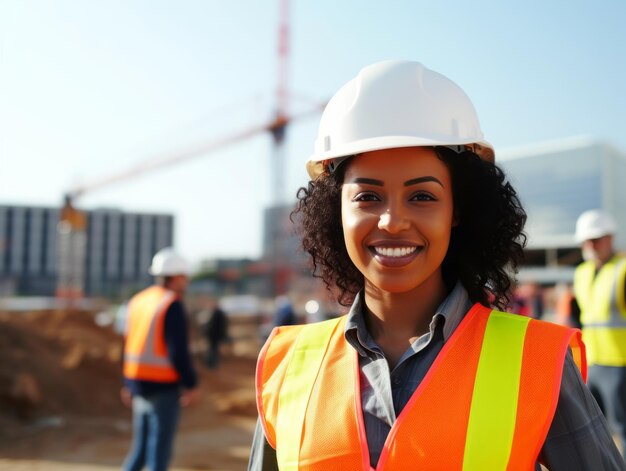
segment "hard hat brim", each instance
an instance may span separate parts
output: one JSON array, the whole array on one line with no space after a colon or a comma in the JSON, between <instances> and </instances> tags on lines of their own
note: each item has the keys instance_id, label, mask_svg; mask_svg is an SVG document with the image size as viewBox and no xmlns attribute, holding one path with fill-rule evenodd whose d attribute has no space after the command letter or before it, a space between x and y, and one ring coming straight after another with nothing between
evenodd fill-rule
<instances>
[{"instance_id":1,"label":"hard hat brim","mask_svg":"<svg viewBox=\"0 0 626 471\"><path fill-rule=\"evenodd\" d=\"M190 274L189 270L178 270L174 272L164 271L158 271L151 268L147 272L152 276L158 277L163 276L174 276L181 275L190 276Z\"/></svg>"},{"instance_id":2,"label":"hard hat brim","mask_svg":"<svg viewBox=\"0 0 626 471\"><path fill-rule=\"evenodd\" d=\"M324 162L335 159L363 153L395 148L418 147L432 147L441 146L445 147L460 146L476 146L472 150L476 153L484 160L495 163L495 153L492 145L486 141L481 141L453 142L418 138L414 136L384 136L352 142L349 145L337 147L331 151L322 153L316 153L310 156L306 164L307 171L311 179L315 180L318 176L324 172Z\"/></svg>"},{"instance_id":3,"label":"hard hat brim","mask_svg":"<svg viewBox=\"0 0 626 471\"><path fill-rule=\"evenodd\" d=\"M614 235L616 232L606 229L602 230L591 230L587 231L583 234L577 235L574 238L576 242L580 244L588 240L598 239L610 235Z\"/></svg>"}]
</instances>

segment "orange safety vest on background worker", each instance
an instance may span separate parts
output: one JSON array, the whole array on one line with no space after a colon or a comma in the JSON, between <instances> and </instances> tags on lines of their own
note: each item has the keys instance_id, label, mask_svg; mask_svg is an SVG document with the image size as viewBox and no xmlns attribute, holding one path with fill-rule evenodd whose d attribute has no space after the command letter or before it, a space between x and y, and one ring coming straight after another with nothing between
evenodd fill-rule
<instances>
[{"instance_id":1,"label":"orange safety vest on background worker","mask_svg":"<svg viewBox=\"0 0 626 471\"><path fill-rule=\"evenodd\" d=\"M532 470L548 433L558 401L564 361L568 347L572 349L574 359L586 379L586 365L584 348L577 330L520 316L494 311L477 304L468 313L443 348L425 377L391 428L375 470L389 469L460 470L469 471ZM266 439L276 450L280 470L371 470L361 402L358 354L344 339L344 317L320 323L276 328L261 351L257 367L257 404Z\"/></svg>"},{"instance_id":2,"label":"orange safety vest on background worker","mask_svg":"<svg viewBox=\"0 0 626 471\"><path fill-rule=\"evenodd\" d=\"M140 292L131 299L128 306L127 329L124 354L124 375L127 379L158 382L177 382L180 378L179 374L170 362L164 335L164 328L165 314L172 303L179 298L176 293L161 286L152 286Z\"/></svg>"},{"instance_id":3,"label":"orange safety vest on background worker","mask_svg":"<svg viewBox=\"0 0 626 471\"><path fill-rule=\"evenodd\" d=\"M592 260L581 263L576 269L574 279L574 293L581 312L580 321L582 325L583 339L587 347L589 364L595 364L621 367L626 366L626 302L625 298L626 268L626 258L618 254L604 264L596 274L596 264Z\"/></svg>"}]
</instances>

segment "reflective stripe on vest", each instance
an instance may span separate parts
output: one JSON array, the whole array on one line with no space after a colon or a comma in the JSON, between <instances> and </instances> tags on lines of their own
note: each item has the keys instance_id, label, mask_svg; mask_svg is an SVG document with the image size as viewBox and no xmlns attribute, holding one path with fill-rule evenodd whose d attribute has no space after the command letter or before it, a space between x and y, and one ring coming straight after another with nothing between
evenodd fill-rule
<instances>
[{"instance_id":1,"label":"reflective stripe on vest","mask_svg":"<svg viewBox=\"0 0 626 471\"><path fill-rule=\"evenodd\" d=\"M409 462L411 469L446 469L481 470L532 469L548 431L558 399L564 358L569 344L581 370L585 371L584 352L577 330L498 312L475 305L446 343L424 379L398 417L387 438L376 469L405 469ZM285 327L275 330L261 352L257 369L257 399L262 423L269 443L276 448L280 470L371 469L362 412L357 352L345 341L343 333L346 317L308 326Z\"/></svg>"},{"instance_id":2,"label":"reflective stripe on vest","mask_svg":"<svg viewBox=\"0 0 626 471\"><path fill-rule=\"evenodd\" d=\"M463 469L479 469L488 470L506 469L512 444L517 412L520 376L525 336L530 317L511 317L499 312L492 312L487 323L476 374L467 430ZM493 410L499 410L500 414L493 414ZM489 442L489 447L484 446Z\"/></svg>"},{"instance_id":3,"label":"reflective stripe on vest","mask_svg":"<svg viewBox=\"0 0 626 471\"><path fill-rule=\"evenodd\" d=\"M170 362L164 337L164 326L165 314L170 306L177 298L176 293L159 286L153 286L139 293L130 300L128 311L128 330L126 338L124 357L124 376L130 379L160 382L174 382L179 380L179 374Z\"/></svg>"},{"instance_id":4,"label":"reflective stripe on vest","mask_svg":"<svg viewBox=\"0 0 626 471\"><path fill-rule=\"evenodd\" d=\"M583 339L586 345L590 364L597 364L611 366L626 366L626 302L624 298L626 271L626 258L617 255L608 262L596 273L595 263L591 261L584 262L577 267L574 279L574 290L577 302L581 310L581 323L583 327Z\"/></svg>"}]
</instances>

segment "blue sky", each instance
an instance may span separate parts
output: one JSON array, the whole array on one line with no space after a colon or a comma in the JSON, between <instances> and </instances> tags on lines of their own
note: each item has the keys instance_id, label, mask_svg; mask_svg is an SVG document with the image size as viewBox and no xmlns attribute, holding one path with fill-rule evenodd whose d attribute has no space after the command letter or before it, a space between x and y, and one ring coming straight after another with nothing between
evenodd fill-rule
<instances>
[{"instance_id":1,"label":"blue sky","mask_svg":"<svg viewBox=\"0 0 626 471\"><path fill-rule=\"evenodd\" d=\"M94 181L157 155L169 155L189 146L218 139L263 123L272 115L277 72L278 0L253 1L181 0L88 1L82 0L0 0L0 203L59 205L64 192L79 184ZM296 112L328 98L363 66L384 59L415 59L455 80L468 94L476 105L486 137L498 150L585 134L603 140L626 152L626 2L620 0L582 1L455 1L291 0L291 20L289 80L292 93L291 110ZM129 211L155 211L176 214L176 247L195 261L203 257L256 256L260 255L262 211L271 201L271 141L267 135L259 135L196 159L86 194L78 203L84 208L111 207ZM298 187L307 183L304 161L313 148L318 116L295 122L289 129L286 166L287 200L292 201Z\"/></svg>"}]
</instances>

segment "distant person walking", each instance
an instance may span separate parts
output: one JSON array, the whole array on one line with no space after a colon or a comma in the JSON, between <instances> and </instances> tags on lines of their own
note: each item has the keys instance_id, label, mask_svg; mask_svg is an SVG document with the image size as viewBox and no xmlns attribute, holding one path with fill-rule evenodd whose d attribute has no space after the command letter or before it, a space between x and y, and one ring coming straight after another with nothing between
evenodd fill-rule
<instances>
[{"instance_id":1,"label":"distant person walking","mask_svg":"<svg viewBox=\"0 0 626 471\"><path fill-rule=\"evenodd\" d=\"M626 256L615 252L613 238L617 231L617 224L611 215L604 211L595 209L587 211L581 214L577 221L576 230L576 239L582 246L583 261L576 269L574 280L574 294L577 307L580 312L580 321L587 350L589 368L588 385L601 408L619 436L622 443L622 454L626 456L626 280Z\"/></svg>"},{"instance_id":2,"label":"distant person walking","mask_svg":"<svg viewBox=\"0 0 626 471\"><path fill-rule=\"evenodd\" d=\"M207 366L212 369L215 369L219 367L220 359L220 352L221 344L228 341L228 319L225 311L220 308L218 303L213 310L211 317L204 327L204 332L208 345L207 355L205 362Z\"/></svg>"},{"instance_id":3,"label":"distant person walking","mask_svg":"<svg viewBox=\"0 0 626 471\"><path fill-rule=\"evenodd\" d=\"M186 261L170 248L164 248L154 256L149 273L156 277L156 283L133 297L129 302L126 334L125 339L123 372L125 384L121 392L122 401L133 409L133 443L123 467L124 471L141 471L146 464L151 471L167 470L172 455L173 443L178 424L181 406L191 405L199 399L196 373L193 366L189 349L188 330L185 309L181 298L188 284L189 267Z\"/></svg>"},{"instance_id":4,"label":"distant person walking","mask_svg":"<svg viewBox=\"0 0 626 471\"><path fill-rule=\"evenodd\" d=\"M298 324L292 304L288 297L284 295L280 295L275 300L275 312L273 322L273 327L293 325Z\"/></svg>"}]
</instances>

